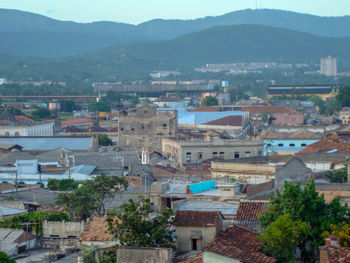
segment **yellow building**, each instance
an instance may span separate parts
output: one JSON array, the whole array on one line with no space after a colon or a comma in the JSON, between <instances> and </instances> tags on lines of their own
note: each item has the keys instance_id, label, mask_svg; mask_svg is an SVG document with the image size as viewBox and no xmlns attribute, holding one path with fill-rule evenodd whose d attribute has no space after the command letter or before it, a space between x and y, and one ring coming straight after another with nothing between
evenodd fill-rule
<instances>
[{"instance_id":1,"label":"yellow building","mask_svg":"<svg viewBox=\"0 0 350 263\"><path fill-rule=\"evenodd\" d=\"M294 97L303 96L314 96L314 95L318 96L324 100L326 100L332 98L337 95L340 87L336 85L318 85L296 86L279 86L276 85L268 87L268 98L272 98L278 96Z\"/></svg>"}]
</instances>

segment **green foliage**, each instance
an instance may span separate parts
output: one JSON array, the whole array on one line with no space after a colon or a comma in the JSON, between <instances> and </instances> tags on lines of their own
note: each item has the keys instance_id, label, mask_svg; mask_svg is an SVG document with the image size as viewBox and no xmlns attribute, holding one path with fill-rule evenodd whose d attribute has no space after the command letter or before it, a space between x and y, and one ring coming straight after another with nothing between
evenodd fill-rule
<instances>
[{"instance_id":1,"label":"green foliage","mask_svg":"<svg viewBox=\"0 0 350 263\"><path fill-rule=\"evenodd\" d=\"M90 109L91 111L102 112L110 112L111 110L111 105L107 100L103 98L104 99L102 99L98 102L93 102L91 105Z\"/></svg>"},{"instance_id":2,"label":"green foliage","mask_svg":"<svg viewBox=\"0 0 350 263\"><path fill-rule=\"evenodd\" d=\"M34 118L32 119L40 120L45 119L51 116L50 110L49 112L47 109L39 109L37 110L32 112L31 115Z\"/></svg>"},{"instance_id":3,"label":"green foliage","mask_svg":"<svg viewBox=\"0 0 350 263\"><path fill-rule=\"evenodd\" d=\"M341 88L337 96L336 95L336 100L339 102L342 107L350 107L350 86L346 86L342 88Z\"/></svg>"},{"instance_id":4,"label":"green foliage","mask_svg":"<svg viewBox=\"0 0 350 263\"><path fill-rule=\"evenodd\" d=\"M338 112L342 108L340 103L339 103L337 99L330 99L326 101L324 107L322 108L320 108L320 113L325 115L330 116Z\"/></svg>"},{"instance_id":5,"label":"green foliage","mask_svg":"<svg viewBox=\"0 0 350 263\"><path fill-rule=\"evenodd\" d=\"M53 213L37 211L36 212L26 213L7 219L0 221L0 227L5 228L22 229L27 230L30 232L34 231L38 236L42 236L42 225L43 221L47 220L50 221L71 221L67 214L62 212L57 212Z\"/></svg>"},{"instance_id":6,"label":"green foliage","mask_svg":"<svg viewBox=\"0 0 350 263\"><path fill-rule=\"evenodd\" d=\"M61 179L63 180L55 179L48 179L48 183L47 188L49 188L51 190L61 191L65 191L70 190L77 189L80 183L75 181L72 179Z\"/></svg>"},{"instance_id":7,"label":"green foliage","mask_svg":"<svg viewBox=\"0 0 350 263\"><path fill-rule=\"evenodd\" d=\"M98 142L100 146L109 146L113 145L113 143L111 139L105 134L99 134L97 135L98 137Z\"/></svg>"},{"instance_id":8,"label":"green foliage","mask_svg":"<svg viewBox=\"0 0 350 263\"><path fill-rule=\"evenodd\" d=\"M152 204L149 199L143 199L139 203L135 203L131 198L128 203L121 206L122 212L117 212L114 218L110 217L108 218L109 230L120 243L121 246L140 247L169 247L174 248L173 242L174 242L173 236L170 227L172 225L172 221L171 217L172 213L171 209L165 209L157 216L151 219L148 217L153 211Z\"/></svg>"},{"instance_id":9,"label":"green foliage","mask_svg":"<svg viewBox=\"0 0 350 263\"><path fill-rule=\"evenodd\" d=\"M202 106L214 106L218 105L218 101L217 98L210 96L206 96L203 101L202 104Z\"/></svg>"},{"instance_id":10,"label":"green foliage","mask_svg":"<svg viewBox=\"0 0 350 263\"><path fill-rule=\"evenodd\" d=\"M298 246L306 239L309 226L308 223L300 221L294 221L289 214L285 214L278 217L275 221L270 224L270 226L262 231L259 238L265 245L265 252L272 255L277 258L281 262L294 262L294 255L293 253ZM278 242L275 241L278 240Z\"/></svg>"},{"instance_id":11,"label":"green foliage","mask_svg":"<svg viewBox=\"0 0 350 263\"><path fill-rule=\"evenodd\" d=\"M5 252L0 251L0 262L3 263L15 263L17 262L13 259L10 259Z\"/></svg>"},{"instance_id":12,"label":"green foliage","mask_svg":"<svg viewBox=\"0 0 350 263\"><path fill-rule=\"evenodd\" d=\"M342 206L338 198L334 199L331 203L327 204L324 199L324 197L316 192L314 182L312 181L303 188L302 190L299 182L294 185L287 182L285 184L283 193L276 191L275 197L271 197L271 202L268 211L262 214L259 219L261 227L263 231L268 231L272 224L278 220L280 216L287 215L295 222L306 223L309 227L307 237L303 240L295 240L294 246L290 248L290 253L294 253L294 247L297 246L301 251L302 258L303 262L313 262L315 256L314 249L317 249L322 244L323 240L322 233L330 229L330 224L338 224L344 221L350 214L347 205ZM281 246L284 240L272 239L271 242L276 242L275 246ZM274 248L265 244L268 251L272 251ZM310 245L312 249L307 249L306 243ZM278 224L274 225L275 228Z\"/></svg>"},{"instance_id":13,"label":"green foliage","mask_svg":"<svg viewBox=\"0 0 350 263\"><path fill-rule=\"evenodd\" d=\"M342 169L331 171L329 171L324 175L330 179L331 183L342 183L347 182L347 168L342 168Z\"/></svg>"},{"instance_id":14,"label":"green foliage","mask_svg":"<svg viewBox=\"0 0 350 263\"><path fill-rule=\"evenodd\" d=\"M82 187L75 189L69 193L62 193L57 196L57 205L64 207L71 218L77 219L81 219L85 220L95 213L97 213L100 215L104 215L106 211L105 210L104 202L106 199L114 196L114 194L118 193L126 189L128 185L123 177L111 176L104 174L100 174L102 175L96 176L93 180L89 180L84 183Z\"/></svg>"},{"instance_id":15,"label":"green foliage","mask_svg":"<svg viewBox=\"0 0 350 263\"><path fill-rule=\"evenodd\" d=\"M72 112L78 109L78 107L75 102L74 100L70 99L65 99L67 100L59 101L60 105L60 107L61 111L66 112Z\"/></svg>"}]
</instances>

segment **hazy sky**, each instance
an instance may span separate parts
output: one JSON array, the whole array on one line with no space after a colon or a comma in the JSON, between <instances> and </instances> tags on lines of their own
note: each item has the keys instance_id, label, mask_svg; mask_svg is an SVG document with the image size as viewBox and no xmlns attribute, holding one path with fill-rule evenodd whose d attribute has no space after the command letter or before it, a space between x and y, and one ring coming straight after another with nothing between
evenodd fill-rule
<instances>
[{"instance_id":1,"label":"hazy sky","mask_svg":"<svg viewBox=\"0 0 350 263\"><path fill-rule=\"evenodd\" d=\"M255 8L255 0L0 0L0 8L17 9L37 13L57 19L64 20L71 20L79 22L87 22L104 20L137 24L155 18L163 18L167 19L171 18L188 19L202 17L212 15L219 15L236 10L251 8ZM350 0L257 0L259 8L281 9L313 14L324 16L341 16L350 14Z\"/></svg>"}]
</instances>

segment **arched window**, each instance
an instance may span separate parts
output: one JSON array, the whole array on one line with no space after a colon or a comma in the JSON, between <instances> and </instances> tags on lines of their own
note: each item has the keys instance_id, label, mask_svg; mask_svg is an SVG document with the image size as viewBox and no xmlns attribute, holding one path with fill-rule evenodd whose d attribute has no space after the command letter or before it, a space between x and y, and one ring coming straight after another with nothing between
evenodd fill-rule
<instances>
[{"instance_id":1,"label":"arched window","mask_svg":"<svg viewBox=\"0 0 350 263\"><path fill-rule=\"evenodd\" d=\"M302 147L306 147L308 145L306 143L302 143L301 146Z\"/></svg>"},{"instance_id":2,"label":"arched window","mask_svg":"<svg viewBox=\"0 0 350 263\"><path fill-rule=\"evenodd\" d=\"M186 163L191 163L191 152L187 152L186 155Z\"/></svg>"},{"instance_id":3,"label":"arched window","mask_svg":"<svg viewBox=\"0 0 350 263\"><path fill-rule=\"evenodd\" d=\"M285 144L282 143L278 144L278 147L283 147L284 145Z\"/></svg>"},{"instance_id":4,"label":"arched window","mask_svg":"<svg viewBox=\"0 0 350 263\"><path fill-rule=\"evenodd\" d=\"M251 153L252 152L249 151L245 152L245 157L250 157Z\"/></svg>"},{"instance_id":5,"label":"arched window","mask_svg":"<svg viewBox=\"0 0 350 263\"><path fill-rule=\"evenodd\" d=\"M291 147L295 147L295 145L296 144L292 143L288 145Z\"/></svg>"},{"instance_id":6,"label":"arched window","mask_svg":"<svg viewBox=\"0 0 350 263\"><path fill-rule=\"evenodd\" d=\"M20 136L19 132L16 131L15 134L15 136Z\"/></svg>"}]
</instances>

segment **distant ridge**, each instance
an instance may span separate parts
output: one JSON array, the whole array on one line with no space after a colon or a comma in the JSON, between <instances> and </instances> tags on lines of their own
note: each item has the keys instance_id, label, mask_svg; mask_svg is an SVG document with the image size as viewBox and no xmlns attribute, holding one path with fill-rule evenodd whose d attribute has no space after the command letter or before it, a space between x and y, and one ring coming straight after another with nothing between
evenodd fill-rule
<instances>
[{"instance_id":1,"label":"distant ridge","mask_svg":"<svg viewBox=\"0 0 350 263\"><path fill-rule=\"evenodd\" d=\"M32 13L8 9L0 9L0 30L2 37L0 44L0 53L7 53L30 56L51 57L61 57L70 56L99 49L113 45L132 41L155 40L165 40L175 38L185 34L201 31L215 26L250 24L273 26L329 37L350 37L350 16L334 17L324 17L279 10L263 9L253 10L249 9L232 12L221 16L200 18L192 20L168 20L156 19L136 25L104 21L89 23L79 23L68 21L60 21Z\"/></svg>"},{"instance_id":2,"label":"distant ridge","mask_svg":"<svg viewBox=\"0 0 350 263\"><path fill-rule=\"evenodd\" d=\"M154 70L170 69L185 72L193 71L195 67L202 66L208 63L257 62L270 62L283 60L288 63L304 62L309 63L310 61L319 62L320 58L329 55L336 57L344 64L350 62L350 37L344 38L333 38L317 36L285 29L256 25L235 25L215 27L199 32L188 34L169 40L147 41L140 41L126 44L122 44L85 54L42 64L34 64L24 69L20 67L19 72L26 75L34 75L40 72L41 76L46 74L51 77L61 79L65 76L86 78L95 80L122 79L134 79L145 78ZM10 73L16 74L15 70Z\"/></svg>"}]
</instances>

